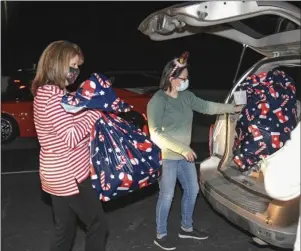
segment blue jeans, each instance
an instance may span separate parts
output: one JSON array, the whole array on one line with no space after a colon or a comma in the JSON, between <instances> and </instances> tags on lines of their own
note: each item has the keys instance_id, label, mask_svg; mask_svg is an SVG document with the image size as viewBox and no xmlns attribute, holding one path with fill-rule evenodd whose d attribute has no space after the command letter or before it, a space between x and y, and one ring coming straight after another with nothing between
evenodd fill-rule
<instances>
[{"instance_id":1,"label":"blue jeans","mask_svg":"<svg viewBox=\"0 0 301 251\"><path fill-rule=\"evenodd\" d=\"M193 226L193 222L192 217L194 209L197 196L199 191L199 187L195 165L196 164L188 162L185 158L184 160L163 160L162 175L159 180L159 185L160 189L159 196L156 208L156 216L157 234L161 236L167 235L167 221L170 209L174 195L175 187L178 178L184 191L181 206L181 213L182 219L181 226L186 229L191 229Z\"/></svg>"}]
</instances>

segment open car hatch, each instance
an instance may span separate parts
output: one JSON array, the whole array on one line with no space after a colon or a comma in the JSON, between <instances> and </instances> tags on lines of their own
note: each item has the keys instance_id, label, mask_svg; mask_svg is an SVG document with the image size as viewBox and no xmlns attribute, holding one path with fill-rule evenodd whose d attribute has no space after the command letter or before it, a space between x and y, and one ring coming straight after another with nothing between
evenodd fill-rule
<instances>
[{"instance_id":1,"label":"open car hatch","mask_svg":"<svg viewBox=\"0 0 301 251\"><path fill-rule=\"evenodd\" d=\"M178 4L156 12L150 15L142 21L138 29L152 40L159 41L183 37L200 33L207 33L227 38L246 45L254 50L267 57L283 56L300 54L300 24L301 16L299 8L286 2L266 1L202 1L200 2L190 2ZM275 22L274 33L266 35L257 30L250 27L247 20L259 16L266 16L271 15L278 17L278 22ZM289 24L283 29L278 28L282 25L283 20L288 21ZM261 24L257 22L257 26L267 25L265 22Z\"/></svg>"}]
</instances>

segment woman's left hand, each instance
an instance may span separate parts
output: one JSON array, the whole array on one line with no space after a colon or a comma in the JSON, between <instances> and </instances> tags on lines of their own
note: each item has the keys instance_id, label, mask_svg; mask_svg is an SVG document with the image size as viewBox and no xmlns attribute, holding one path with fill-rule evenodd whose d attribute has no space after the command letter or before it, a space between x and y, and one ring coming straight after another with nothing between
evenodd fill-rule
<instances>
[{"instance_id":1,"label":"woman's left hand","mask_svg":"<svg viewBox=\"0 0 301 251\"><path fill-rule=\"evenodd\" d=\"M239 113L243 110L244 106L245 105L237 105L239 106L235 106L234 109L235 113Z\"/></svg>"}]
</instances>

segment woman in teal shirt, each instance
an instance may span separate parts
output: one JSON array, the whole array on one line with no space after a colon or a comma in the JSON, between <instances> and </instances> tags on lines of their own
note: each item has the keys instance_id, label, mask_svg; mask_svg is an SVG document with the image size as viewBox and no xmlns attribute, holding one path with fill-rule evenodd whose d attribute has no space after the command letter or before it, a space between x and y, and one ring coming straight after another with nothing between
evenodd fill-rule
<instances>
[{"instance_id":1,"label":"woman in teal shirt","mask_svg":"<svg viewBox=\"0 0 301 251\"><path fill-rule=\"evenodd\" d=\"M193 116L193 110L205 114L219 114L240 112L242 107L226 104L206 101L197 97L191 92L187 90L189 85L187 63L188 53L184 53L180 58L168 62L163 71L160 84L160 90L156 92L148 104L147 111L149 127L152 140L161 148L163 160L162 175L159 181L160 191L156 209L157 236L153 243L165 250L172 250L176 249L172 241L167 238L167 221L173 197L177 178L179 181L184 191L181 209L182 218L181 227L179 233L179 238L189 238L201 240L209 238L208 236L194 228L192 217L199 188L194 160L197 157L195 152L190 148Z\"/></svg>"}]
</instances>

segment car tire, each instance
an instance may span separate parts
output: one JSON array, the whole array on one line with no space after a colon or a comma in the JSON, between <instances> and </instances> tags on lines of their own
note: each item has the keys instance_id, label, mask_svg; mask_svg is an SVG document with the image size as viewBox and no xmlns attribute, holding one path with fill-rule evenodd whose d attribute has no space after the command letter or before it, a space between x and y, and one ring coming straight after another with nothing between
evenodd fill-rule
<instances>
[{"instance_id":1,"label":"car tire","mask_svg":"<svg viewBox=\"0 0 301 251\"><path fill-rule=\"evenodd\" d=\"M12 116L4 115L2 113L1 120L1 144L6 144L11 142L17 138L19 134L19 128L17 123L14 118L10 117Z\"/></svg>"}]
</instances>

